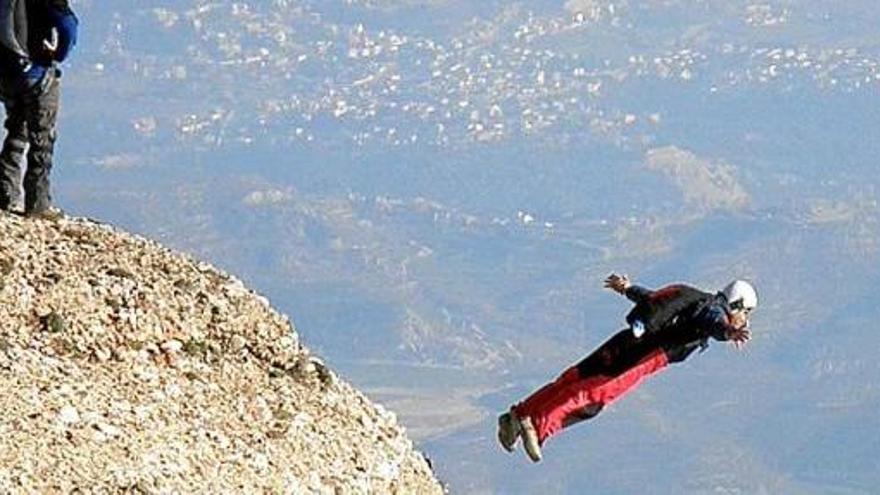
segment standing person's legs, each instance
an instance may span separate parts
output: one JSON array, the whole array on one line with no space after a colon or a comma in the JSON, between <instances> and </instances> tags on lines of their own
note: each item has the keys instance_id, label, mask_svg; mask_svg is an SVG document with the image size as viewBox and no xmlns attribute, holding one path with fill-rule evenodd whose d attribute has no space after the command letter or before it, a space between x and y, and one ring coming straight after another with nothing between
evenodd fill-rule
<instances>
[{"instance_id":1,"label":"standing person's legs","mask_svg":"<svg viewBox=\"0 0 880 495\"><path fill-rule=\"evenodd\" d=\"M6 112L5 128L7 132L0 155L0 210L23 210L22 185L22 179L25 156L28 145L26 118L21 104L17 104L13 101L5 104Z\"/></svg>"},{"instance_id":2,"label":"standing person's legs","mask_svg":"<svg viewBox=\"0 0 880 495\"><path fill-rule=\"evenodd\" d=\"M60 81L55 75L55 70L50 68L47 72L45 79L36 85L26 99L26 115L28 139L30 146L27 156L27 169L23 179L25 213L29 215L38 215L48 212L52 205L49 178L53 163L53 156L56 137L56 124L60 102Z\"/></svg>"}]
</instances>

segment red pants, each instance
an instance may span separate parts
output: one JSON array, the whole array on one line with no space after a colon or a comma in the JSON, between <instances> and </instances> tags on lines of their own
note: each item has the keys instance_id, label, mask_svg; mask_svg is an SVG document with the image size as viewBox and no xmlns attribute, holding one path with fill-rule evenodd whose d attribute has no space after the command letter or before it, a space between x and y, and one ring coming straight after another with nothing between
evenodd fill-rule
<instances>
[{"instance_id":1,"label":"red pants","mask_svg":"<svg viewBox=\"0 0 880 495\"><path fill-rule=\"evenodd\" d=\"M665 353L661 348L649 354L633 366L616 376L596 375L583 377L576 366L569 368L553 382L540 389L514 407L515 414L520 417L530 417L536 429L541 443L562 429L565 425L578 417L586 408L595 408L596 413L601 408L611 403L639 384L642 380L666 367L669 362Z\"/></svg>"}]
</instances>

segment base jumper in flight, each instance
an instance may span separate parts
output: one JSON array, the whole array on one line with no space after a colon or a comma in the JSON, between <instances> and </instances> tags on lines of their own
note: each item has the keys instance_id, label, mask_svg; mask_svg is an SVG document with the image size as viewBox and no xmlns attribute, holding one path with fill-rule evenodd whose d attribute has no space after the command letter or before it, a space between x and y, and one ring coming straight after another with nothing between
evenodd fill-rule
<instances>
[{"instance_id":1,"label":"base jumper in flight","mask_svg":"<svg viewBox=\"0 0 880 495\"><path fill-rule=\"evenodd\" d=\"M518 439L522 438L524 448L531 461L541 461L541 448L548 438L570 425L594 417L606 406L636 387L643 379L664 369L670 364L685 361L695 350L707 348L709 339L731 342L739 349L750 340L749 319L758 302L756 291L747 281L735 280L718 293L709 293L684 284L673 284L654 291L632 284L625 275L612 274L605 281L605 287L626 296L636 305L626 318L629 327L614 335L583 360L567 369L554 381L541 388L498 417L498 441L508 453L514 450Z\"/></svg>"}]
</instances>

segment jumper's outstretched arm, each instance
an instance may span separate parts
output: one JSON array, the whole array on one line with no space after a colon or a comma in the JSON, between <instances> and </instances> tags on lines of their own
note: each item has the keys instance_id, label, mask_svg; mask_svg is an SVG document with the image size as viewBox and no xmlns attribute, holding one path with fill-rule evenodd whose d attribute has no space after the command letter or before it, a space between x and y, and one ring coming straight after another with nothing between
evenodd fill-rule
<instances>
[{"instance_id":1,"label":"jumper's outstretched arm","mask_svg":"<svg viewBox=\"0 0 880 495\"><path fill-rule=\"evenodd\" d=\"M627 275L612 273L604 280L604 287L625 296L633 302L638 303L646 299L654 291L631 283Z\"/></svg>"}]
</instances>

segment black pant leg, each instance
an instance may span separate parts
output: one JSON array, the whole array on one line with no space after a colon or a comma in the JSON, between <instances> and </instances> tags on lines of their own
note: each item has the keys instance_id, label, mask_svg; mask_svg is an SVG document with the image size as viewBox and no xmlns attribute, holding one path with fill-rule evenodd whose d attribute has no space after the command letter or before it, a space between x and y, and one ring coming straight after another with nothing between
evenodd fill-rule
<instances>
[{"instance_id":1,"label":"black pant leg","mask_svg":"<svg viewBox=\"0 0 880 495\"><path fill-rule=\"evenodd\" d=\"M56 139L56 125L60 102L60 81L55 75L55 69L49 69L45 80L38 84L26 98L26 115L28 139L30 146L27 156L27 169L24 176L25 209L26 213L36 213L46 210L52 205L49 178L53 163L54 146Z\"/></svg>"},{"instance_id":2,"label":"black pant leg","mask_svg":"<svg viewBox=\"0 0 880 495\"><path fill-rule=\"evenodd\" d=\"M25 153L28 147L28 141L26 119L23 105L12 102L5 104L6 112L6 119L4 125L7 131L0 154L0 209L21 208L23 204L22 191L22 178L25 165Z\"/></svg>"}]
</instances>

